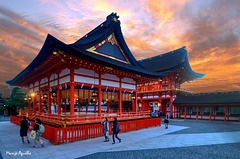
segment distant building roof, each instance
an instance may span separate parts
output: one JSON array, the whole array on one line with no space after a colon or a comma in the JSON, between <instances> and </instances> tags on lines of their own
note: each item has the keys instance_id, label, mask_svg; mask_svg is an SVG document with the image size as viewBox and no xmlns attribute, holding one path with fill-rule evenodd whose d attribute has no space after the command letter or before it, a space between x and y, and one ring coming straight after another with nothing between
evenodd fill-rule
<instances>
[{"instance_id":1,"label":"distant building roof","mask_svg":"<svg viewBox=\"0 0 240 159\"><path fill-rule=\"evenodd\" d=\"M229 92L223 92L205 93L196 93L182 94L176 97L176 98L173 103L175 104L186 105L196 104L200 105L204 105L208 104L208 105L212 104L214 105L218 105L225 104L223 105L230 104L235 104L240 105L240 91L233 91Z\"/></svg>"},{"instance_id":2,"label":"distant building roof","mask_svg":"<svg viewBox=\"0 0 240 159\"><path fill-rule=\"evenodd\" d=\"M153 71L158 72L164 73L173 72L179 69L183 69L185 70L183 74L184 78L180 83L198 78L202 78L205 74L197 73L192 70L188 60L187 51L185 46L176 50L171 51L167 53L156 56L142 60L139 60L140 64L145 68Z\"/></svg>"}]
</instances>

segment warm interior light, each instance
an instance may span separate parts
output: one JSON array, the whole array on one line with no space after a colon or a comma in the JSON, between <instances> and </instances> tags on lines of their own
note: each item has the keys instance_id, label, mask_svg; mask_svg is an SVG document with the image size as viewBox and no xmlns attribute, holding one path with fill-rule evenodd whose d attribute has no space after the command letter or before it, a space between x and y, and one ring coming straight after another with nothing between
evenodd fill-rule
<instances>
[{"instance_id":1,"label":"warm interior light","mask_svg":"<svg viewBox=\"0 0 240 159\"><path fill-rule=\"evenodd\" d=\"M32 98L34 95L35 97L35 93L31 93Z\"/></svg>"}]
</instances>

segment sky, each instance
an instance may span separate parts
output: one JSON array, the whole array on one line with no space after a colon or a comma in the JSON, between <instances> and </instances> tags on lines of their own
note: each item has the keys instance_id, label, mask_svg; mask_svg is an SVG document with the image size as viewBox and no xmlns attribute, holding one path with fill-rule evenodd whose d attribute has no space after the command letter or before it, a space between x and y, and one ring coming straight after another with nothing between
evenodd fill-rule
<instances>
[{"instance_id":1,"label":"sky","mask_svg":"<svg viewBox=\"0 0 240 159\"><path fill-rule=\"evenodd\" d=\"M198 79L191 83L184 83L181 87L196 93L199 92L215 92L240 90L240 1L238 0L67 0L0 0L0 91L3 91L5 97L9 96L9 90L5 82L6 80L10 80L23 70L36 57L44 42L47 34L50 34L67 44L73 43L90 31L103 22L110 13L115 12L120 16L122 31L127 44L133 54L137 60L143 59L161 54L186 46L191 67L195 72L207 74L202 79Z\"/></svg>"}]
</instances>

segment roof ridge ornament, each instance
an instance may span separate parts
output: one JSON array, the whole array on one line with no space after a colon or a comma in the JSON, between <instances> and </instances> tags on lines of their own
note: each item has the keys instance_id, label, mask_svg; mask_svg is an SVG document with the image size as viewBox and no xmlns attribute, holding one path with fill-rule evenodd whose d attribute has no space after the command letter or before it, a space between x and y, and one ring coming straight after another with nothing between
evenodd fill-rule
<instances>
[{"instance_id":1,"label":"roof ridge ornament","mask_svg":"<svg viewBox=\"0 0 240 159\"><path fill-rule=\"evenodd\" d=\"M105 26L107 26L113 22L113 21L116 22L120 23L119 19L118 21L119 15L118 17L116 12L114 13L112 12L111 14L106 17L106 21L102 24Z\"/></svg>"}]
</instances>

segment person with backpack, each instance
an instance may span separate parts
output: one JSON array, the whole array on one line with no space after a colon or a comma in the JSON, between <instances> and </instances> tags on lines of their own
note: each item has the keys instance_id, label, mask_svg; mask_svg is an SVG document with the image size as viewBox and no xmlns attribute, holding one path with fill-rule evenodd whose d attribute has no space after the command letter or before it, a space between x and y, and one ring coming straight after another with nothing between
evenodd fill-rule
<instances>
[{"instance_id":1,"label":"person with backpack","mask_svg":"<svg viewBox=\"0 0 240 159\"><path fill-rule=\"evenodd\" d=\"M37 118L35 121L36 123L33 128L34 131L36 131L36 136L34 140L35 144L35 145L32 147L37 148L37 141L39 141L40 142L42 147L44 147L44 143L43 142L40 138L43 133L44 133L45 129L43 125L42 124L41 120Z\"/></svg>"},{"instance_id":2,"label":"person with backpack","mask_svg":"<svg viewBox=\"0 0 240 159\"><path fill-rule=\"evenodd\" d=\"M28 121L26 120L26 116L23 116L21 121L20 122L20 136L22 140L21 143L24 143L24 136L26 138L28 143L30 143L29 139L27 135L29 126L28 125Z\"/></svg>"},{"instance_id":3,"label":"person with backpack","mask_svg":"<svg viewBox=\"0 0 240 159\"><path fill-rule=\"evenodd\" d=\"M112 133L113 143L111 144L115 144L115 135L116 137L119 141L120 144L121 141L121 139L117 137L119 136L117 136L120 130L119 128L119 124L117 120L117 117L114 117L114 119L112 127L113 135Z\"/></svg>"},{"instance_id":4,"label":"person with backpack","mask_svg":"<svg viewBox=\"0 0 240 159\"><path fill-rule=\"evenodd\" d=\"M105 142L108 142L109 140L108 135L109 137L109 123L107 117L105 117L104 120L105 121L100 123L103 125L103 131L105 139L104 143Z\"/></svg>"}]
</instances>

